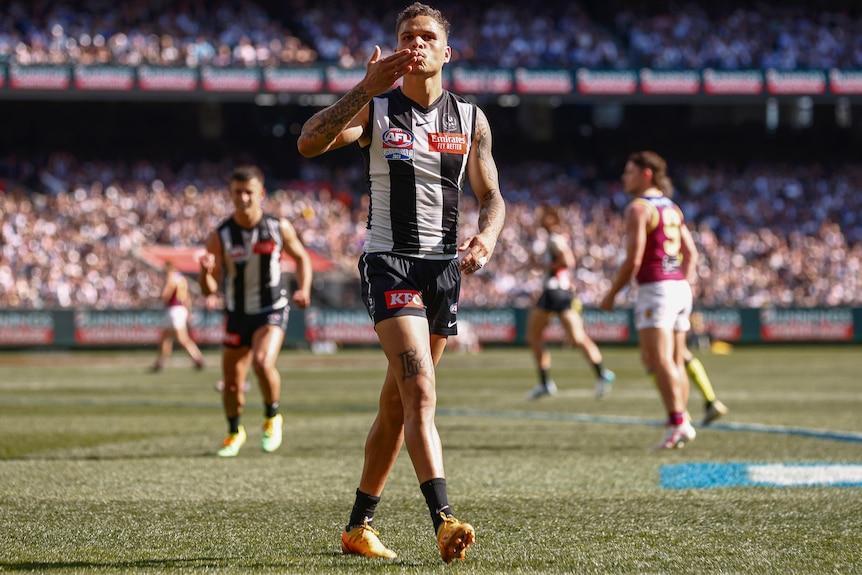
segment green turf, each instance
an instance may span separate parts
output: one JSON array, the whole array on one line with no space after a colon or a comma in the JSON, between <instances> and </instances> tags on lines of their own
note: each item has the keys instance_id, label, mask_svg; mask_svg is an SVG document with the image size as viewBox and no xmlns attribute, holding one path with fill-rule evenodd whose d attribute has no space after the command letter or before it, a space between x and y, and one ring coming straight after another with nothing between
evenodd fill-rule
<instances>
[{"instance_id":1,"label":"green turf","mask_svg":"<svg viewBox=\"0 0 862 575\"><path fill-rule=\"evenodd\" d=\"M444 446L450 498L457 515L476 525L478 541L464 562L446 566L439 560L428 514L406 452L401 454L374 520L384 542L400 554L391 562L340 555L339 534L348 517L361 466L365 435L372 419L384 368L379 351L344 351L328 357L287 349L279 362L284 381L285 444L275 455L260 451L261 395L253 388L244 420L250 440L235 460L220 460L214 456L226 427L214 383L219 379L217 353L208 353L209 368L196 373L179 354L162 374L145 372L156 351L111 353L0 353L0 572L81 573L500 573L729 574L862 573L862 489L851 487L742 487L688 490L661 489L660 466L694 462L862 463L862 427L859 347L738 347L729 355L699 354L730 414L681 451L651 451L661 434L662 408L633 348L605 348L606 364L619 375L610 397L600 402L592 398L593 377L583 358L572 350L555 349L553 374L561 394L533 402L523 399L536 377L526 349L492 349L475 356L447 354L438 371L438 425ZM694 389L689 407L696 421L702 414L701 398ZM827 433L851 433L851 440L831 439ZM827 434L810 437L796 431Z\"/></svg>"}]
</instances>

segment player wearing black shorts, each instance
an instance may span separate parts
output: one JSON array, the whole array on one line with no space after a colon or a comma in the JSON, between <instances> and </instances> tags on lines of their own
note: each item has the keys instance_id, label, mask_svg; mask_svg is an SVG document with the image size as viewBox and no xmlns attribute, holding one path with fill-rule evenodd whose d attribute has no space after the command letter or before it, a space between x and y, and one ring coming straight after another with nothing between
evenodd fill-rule
<instances>
[{"instance_id":1,"label":"player wearing black shorts","mask_svg":"<svg viewBox=\"0 0 862 575\"><path fill-rule=\"evenodd\" d=\"M220 224L206 241L206 253L201 259L201 273L199 281L204 295L215 293L221 285L224 291L226 326L222 349L223 380L222 399L229 430L217 454L223 457L235 457L248 437L240 421L245 402L243 386L250 367L254 370L264 401L265 418L261 440L261 448L267 452L275 451L282 443L283 417L278 411L282 378L275 365L285 337L289 308L289 302L281 267L281 257L284 252L295 261L298 288L292 295L292 302L302 309L309 305L312 274L310 258L290 221L263 213L262 202L265 195L264 176L256 166L240 166L233 171L230 181L230 196L234 206L234 213Z\"/></svg>"},{"instance_id":2,"label":"player wearing black shorts","mask_svg":"<svg viewBox=\"0 0 862 575\"><path fill-rule=\"evenodd\" d=\"M615 379L615 373L603 367L603 357L597 345L585 331L581 315L580 302L575 299L573 273L575 257L567 235L563 233L561 217L557 208L544 205L539 216L546 247L542 255L543 291L528 316L527 337L539 375L539 383L526 395L530 399L536 399L545 395L557 394L557 385L550 377L551 355L544 342L544 331L553 316L557 316L569 343L579 349L590 363L596 375L595 386L595 398L601 399L607 396Z\"/></svg>"},{"instance_id":3,"label":"player wearing black shorts","mask_svg":"<svg viewBox=\"0 0 862 575\"><path fill-rule=\"evenodd\" d=\"M440 438L435 423L436 399L435 368L444 351L448 336L456 335L460 274L478 272L491 258L505 218L505 206L500 193L497 170L491 151L491 132L486 116L477 106L443 88L442 69L453 53L448 44L449 24L440 11L416 2L400 13L396 21L397 51L384 57L378 46L369 60L365 77L337 102L315 114L303 126L297 147L308 158L356 142L365 161L370 200L365 252L359 263L364 299L389 365L380 396L378 413L366 440L365 461L349 520L341 538L343 553L394 559L396 553L382 544L372 523L377 505L402 444L406 446L433 522L442 559L447 563L463 555L475 539L474 527L455 518L448 501ZM463 179L468 178L480 205L478 233L458 242L458 220ZM400 77L402 86L391 89Z\"/></svg>"}]
</instances>

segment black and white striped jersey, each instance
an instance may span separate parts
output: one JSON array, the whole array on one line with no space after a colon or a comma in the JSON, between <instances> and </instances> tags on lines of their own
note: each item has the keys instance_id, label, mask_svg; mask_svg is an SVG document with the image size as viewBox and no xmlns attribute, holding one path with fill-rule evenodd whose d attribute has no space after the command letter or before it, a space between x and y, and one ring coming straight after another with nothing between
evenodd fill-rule
<instances>
[{"instance_id":1,"label":"black and white striped jersey","mask_svg":"<svg viewBox=\"0 0 862 575\"><path fill-rule=\"evenodd\" d=\"M476 106L447 91L428 108L423 108L405 96L399 87L373 99L370 105L370 122L371 144L362 149L370 191L370 203L365 248L365 253L386 252L435 259L449 259L457 257L458 225L459 206L468 158L475 134Z\"/></svg>"},{"instance_id":2,"label":"black and white striped jersey","mask_svg":"<svg viewBox=\"0 0 862 575\"><path fill-rule=\"evenodd\" d=\"M249 229L239 226L232 216L220 224L217 231L223 245L223 262L225 303L227 311L243 313L250 315L264 313L286 307L288 303L286 288L282 283L281 264L283 241L278 218L265 214L255 227Z\"/></svg>"}]
</instances>

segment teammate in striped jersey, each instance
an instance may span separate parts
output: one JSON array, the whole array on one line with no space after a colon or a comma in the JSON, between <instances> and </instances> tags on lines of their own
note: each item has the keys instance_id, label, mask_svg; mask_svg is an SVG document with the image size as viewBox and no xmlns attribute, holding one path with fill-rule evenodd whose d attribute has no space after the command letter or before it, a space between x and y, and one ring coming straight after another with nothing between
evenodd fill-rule
<instances>
[{"instance_id":1,"label":"teammate in striped jersey","mask_svg":"<svg viewBox=\"0 0 862 575\"><path fill-rule=\"evenodd\" d=\"M246 432L240 421L245 402L243 386L250 367L254 370L264 399L265 419L261 441L261 448L268 453L275 450L281 445L283 418L278 411L282 378L275 364L284 341L289 311L289 303L280 261L285 253L295 261L297 289L292 295L293 304L301 308L309 306L312 277L311 260L291 223L286 219L263 213L262 202L265 195L264 176L257 166L239 166L232 172L230 180L230 195L234 208L233 214L222 222L206 241L206 253L201 259L200 285L204 295L215 293L220 287L224 290L226 323L222 352L223 380L222 397L224 410L228 421L228 432L218 456L235 457L246 440Z\"/></svg>"},{"instance_id":2,"label":"teammate in striped jersey","mask_svg":"<svg viewBox=\"0 0 862 575\"><path fill-rule=\"evenodd\" d=\"M441 443L435 422L436 394L435 367L442 356L449 335L457 335L457 312L462 273L472 274L490 262L505 218L505 206L500 192L496 165L491 152L491 131L485 114L475 105L443 89L442 68L450 59L449 24L440 11L416 2L400 13L396 22L397 46L394 53L383 57L378 46L369 60L365 77L334 104L316 113L304 124L297 144L302 156L311 157L357 142L366 166L370 203L365 251L359 262L363 297L389 364L381 392L378 415L366 439L365 460L352 512L342 536L342 552L373 557L395 558L396 554L382 544L371 525L378 502L401 447L405 443L431 515L442 559L447 563L463 556L476 537L473 527L456 519L448 502ZM478 233L459 241L457 224L463 180L468 179L480 205ZM400 78L402 86L391 89Z\"/></svg>"}]
</instances>

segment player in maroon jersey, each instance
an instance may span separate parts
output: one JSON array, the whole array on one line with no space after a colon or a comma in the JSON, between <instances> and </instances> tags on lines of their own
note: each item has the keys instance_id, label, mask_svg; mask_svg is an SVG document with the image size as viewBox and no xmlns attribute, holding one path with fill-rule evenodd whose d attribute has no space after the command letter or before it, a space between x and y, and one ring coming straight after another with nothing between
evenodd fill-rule
<instances>
[{"instance_id":1,"label":"player in maroon jersey","mask_svg":"<svg viewBox=\"0 0 862 575\"><path fill-rule=\"evenodd\" d=\"M642 359L647 369L654 375L669 418L664 437L656 448L667 449L681 447L695 438L696 433L686 413L689 387L684 354L692 307L692 291L689 281L694 278L698 254L691 234L684 222L682 211L669 197L673 191L672 183L667 174L667 162L654 151L638 151L629 156L621 178L625 191L635 197L625 210L626 256L609 291L601 302L601 308L607 311L613 310L615 296L634 278L638 286L635 319Z\"/></svg>"}]
</instances>

